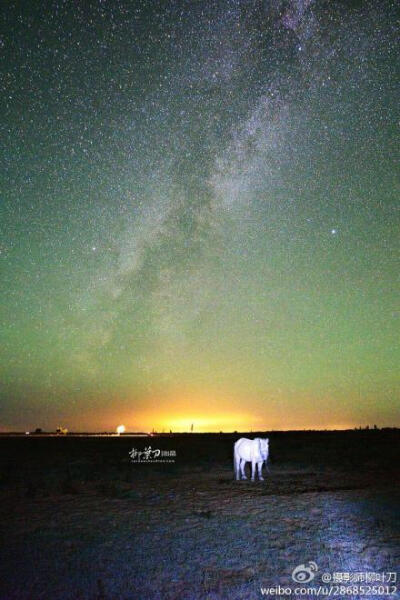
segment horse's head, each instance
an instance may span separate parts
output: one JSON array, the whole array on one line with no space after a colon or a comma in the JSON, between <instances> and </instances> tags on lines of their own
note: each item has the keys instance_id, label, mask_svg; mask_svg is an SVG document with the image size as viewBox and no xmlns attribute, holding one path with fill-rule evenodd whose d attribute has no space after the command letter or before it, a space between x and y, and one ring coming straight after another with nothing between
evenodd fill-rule
<instances>
[{"instance_id":1,"label":"horse's head","mask_svg":"<svg viewBox=\"0 0 400 600\"><path fill-rule=\"evenodd\" d=\"M258 438L260 455L262 456L263 460L267 460L269 451L269 439L267 438L261 439L263 438Z\"/></svg>"}]
</instances>

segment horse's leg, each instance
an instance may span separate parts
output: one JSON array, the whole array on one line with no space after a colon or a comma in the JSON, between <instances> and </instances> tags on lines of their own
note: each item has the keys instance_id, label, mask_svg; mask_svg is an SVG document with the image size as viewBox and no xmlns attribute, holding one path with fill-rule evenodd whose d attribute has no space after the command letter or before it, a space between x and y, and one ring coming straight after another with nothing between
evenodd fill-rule
<instances>
[{"instance_id":1,"label":"horse's leg","mask_svg":"<svg viewBox=\"0 0 400 600\"><path fill-rule=\"evenodd\" d=\"M256 464L254 458L252 461L251 482L252 481L254 481L255 477Z\"/></svg>"},{"instance_id":2,"label":"horse's leg","mask_svg":"<svg viewBox=\"0 0 400 600\"><path fill-rule=\"evenodd\" d=\"M263 461L259 462L258 463L258 472L259 480L261 481L265 480L264 479L262 475L262 471Z\"/></svg>"},{"instance_id":3,"label":"horse's leg","mask_svg":"<svg viewBox=\"0 0 400 600\"><path fill-rule=\"evenodd\" d=\"M236 480L240 480L240 462L241 460L239 456L237 454L235 457L235 472Z\"/></svg>"},{"instance_id":4,"label":"horse's leg","mask_svg":"<svg viewBox=\"0 0 400 600\"><path fill-rule=\"evenodd\" d=\"M242 479L247 479L245 472L245 468L246 462L245 460L241 458L240 460L240 464Z\"/></svg>"}]
</instances>

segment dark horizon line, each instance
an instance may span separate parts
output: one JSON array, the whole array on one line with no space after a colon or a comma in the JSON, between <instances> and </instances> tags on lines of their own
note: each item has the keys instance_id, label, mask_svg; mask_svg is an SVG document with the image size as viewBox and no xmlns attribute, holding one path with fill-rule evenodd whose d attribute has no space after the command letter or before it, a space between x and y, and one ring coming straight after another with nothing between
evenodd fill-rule
<instances>
[{"instance_id":1,"label":"dark horizon line","mask_svg":"<svg viewBox=\"0 0 400 600\"><path fill-rule=\"evenodd\" d=\"M280 429L252 430L238 431L239 430L227 431L211 431L207 432L181 431L160 432L156 431L149 432L139 431L128 431L119 434L114 431L69 431L66 433L58 433L55 431L29 431L31 432L13 430L0 432L0 436L45 436L66 437L87 435L88 436L100 436L127 437L136 435L152 437L153 436L193 435L215 435L248 434L290 433L303 432L318 432L323 433L327 432L368 431L399 430L400 426L385 426L381 427L375 426L358 426L358 427L338 429L290 429L286 430Z\"/></svg>"}]
</instances>

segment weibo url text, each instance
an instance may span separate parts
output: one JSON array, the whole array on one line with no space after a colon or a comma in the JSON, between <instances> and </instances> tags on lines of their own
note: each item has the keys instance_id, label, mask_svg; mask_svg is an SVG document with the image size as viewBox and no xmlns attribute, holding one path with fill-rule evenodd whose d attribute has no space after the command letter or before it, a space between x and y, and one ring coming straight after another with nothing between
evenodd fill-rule
<instances>
[{"instance_id":1,"label":"weibo url text","mask_svg":"<svg viewBox=\"0 0 400 600\"><path fill-rule=\"evenodd\" d=\"M262 596L277 596L275 595L287 596L316 597L320 596L343 597L355 595L360 596L386 596L395 595L397 591L397 586L393 585L339 585L308 587L299 587L293 588L278 585L274 587L262 587L260 591Z\"/></svg>"}]
</instances>

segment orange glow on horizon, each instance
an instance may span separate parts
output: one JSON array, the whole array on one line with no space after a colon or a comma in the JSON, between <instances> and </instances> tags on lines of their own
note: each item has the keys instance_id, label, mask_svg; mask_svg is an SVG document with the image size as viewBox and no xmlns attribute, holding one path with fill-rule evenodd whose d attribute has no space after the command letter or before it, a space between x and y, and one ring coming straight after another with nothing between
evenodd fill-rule
<instances>
[{"instance_id":1,"label":"orange glow on horizon","mask_svg":"<svg viewBox=\"0 0 400 600\"><path fill-rule=\"evenodd\" d=\"M177 432L191 431L193 425L193 432L210 432L247 430L253 428L253 424L256 420L249 415L227 414L203 415L199 414L191 415L185 415L167 416L161 419L159 429L171 430Z\"/></svg>"},{"instance_id":2,"label":"orange glow on horizon","mask_svg":"<svg viewBox=\"0 0 400 600\"><path fill-rule=\"evenodd\" d=\"M141 408L133 415L123 414L125 422L129 424L126 430L157 431L190 432L193 424L193 432L244 431L260 427L263 420L256 414L250 414L242 410L242 400L228 393L213 390L206 393L198 390L188 389L163 391L146 398ZM135 426L132 421L132 416L134 416Z\"/></svg>"},{"instance_id":3,"label":"orange glow on horizon","mask_svg":"<svg viewBox=\"0 0 400 600\"><path fill-rule=\"evenodd\" d=\"M338 399L330 398L328 394L315 396L304 392L300 393L282 389L259 392L234 393L230 390L216 389L201 390L197 388L182 387L178 388L164 388L141 394L128 391L123 394L96 398L90 398L90 409L81 410L66 421L69 431L78 432L118 432L114 423L124 423L126 432L139 432L148 433L154 430L159 433L171 431L175 433L190 432L192 428L194 433L242 432L306 430L342 430L368 426L372 427L376 421L379 427L389 426L388 422L376 420L367 408L362 414L353 410L352 398L348 396ZM0 430L33 430L38 423L46 431L54 431L53 418L59 418L59 413L37 423L26 422L21 426L8 427L0 425ZM333 407L329 412L325 408L328 403ZM96 406L96 415L92 413Z\"/></svg>"}]
</instances>

